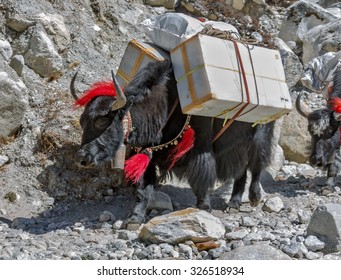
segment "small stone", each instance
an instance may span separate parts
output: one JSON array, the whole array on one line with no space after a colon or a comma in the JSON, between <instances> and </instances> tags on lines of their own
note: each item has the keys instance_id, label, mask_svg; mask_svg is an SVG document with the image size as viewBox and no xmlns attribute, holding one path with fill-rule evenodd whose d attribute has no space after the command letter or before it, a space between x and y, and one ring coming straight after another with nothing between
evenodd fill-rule
<instances>
[{"instance_id":1,"label":"small stone","mask_svg":"<svg viewBox=\"0 0 341 280\"><path fill-rule=\"evenodd\" d=\"M242 239L249 234L248 230L244 229L242 229L240 230L234 231L226 234L225 237L226 239L231 240L240 240Z\"/></svg>"},{"instance_id":2,"label":"small stone","mask_svg":"<svg viewBox=\"0 0 341 280\"><path fill-rule=\"evenodd\" d=\"M242 225L248 227L252 227L257 225L257 223L250 217L244 216L246 217L242 217Z\"/></svg>"},{"instance_id":3,"label":"small stone","mask_svg":"<svg viewBox=\"0 0 341 280\"><path fill-rule=\"evenodd\" d=\"M114 215L110 212L109 211L105 211L100 215L99 220L101 222L115 221L116 219Z\"/></svg>"},{"instance_id":4,"label":"small stone","mask_svg":"<svg viewBox=\"0 0 341 280\"><path fill-rule=\"evenodd\" d=\"M14 55L11 60L9 65L15 70L18 75L18 76L22 76L23 71L24 67L24 57L21 55Z\"/></svg>"},{"instance_id":5,"label":"small stone","mask_svg":"<svg viewBox=\"0 0 341 280\"><path fill-rule=\"evenodd\" d=\"M5 164L9 162L9 158L6 156L0 155L0 167L4 166Z\"/></svg>"},{"instance_id":6,"label":"small stone","mask_svg":"<svg viewBox=\"0 0 341 280\"><path fill-rule=\"evenodd\" d=\"M276 212L276 213L280 212L283 208L284 207L283 202L279 197L274 197L267 199L262 208L263 211L270 212Z\"/></svg>"},{"instance_id":7,"label":"small stone","mask_svg":"<svg viewBox=\"0 0 341 280\"><path fill-rule=\"evenodd\" d=\"M309 221L311 217L311 212L308 210L301 210L300 208L297 212L299 221L302 224L307 224Z\"/></svg>"},{"instance_id":8,"label":"small stone","mask_svg":"<svg viewBox=\"0 0 341 280\"><path fill-rule=\"evenodd\" d=\"M197 243L195 245L196 247L199 251L206 250L214 249L219 247L219 244L218 244L212 240L209 241Z\"/></svg>"},{"instance_id":9,"label":"small stone","mask_svg":"<svg viewBox=\"0 0 341 280\"><path fill-rule=\"evenodd\" d=\"M11 191L7 193L6 193L4 197L6 199L13 203L14 202L15 202L20 199L20 196L16 193L12 191Z\"/></svg>"},{"instance_id":10,"label":"small stone","mask_svg":"<svg viewBox=\"0 0 341 280\"><path fill-rule=\"evenodd\" d=\"M316 252L315 251L321 250L325 247L325 243L317 238L316 236L310 235L305 239L304 243L308 250Z\"/></svg>"},{"instance_id":11,"label":"small stone","mask_svg":"<svg viewBox=\"0 0 341 280\"><path fill-rule=\"evenodd\" d=\"M179 244L179 250L180 248L179 252L185 254L188 259L192 259L193 254L192 249L190 246L183 244Z\"/></svg>"},{"instance_id":12,"label":"small stone","mask_svg":"<svg viewBox=\"0 0 341 280\"><path fill-rule=\"evenodd\" d=\"M106 191L108 196L113 196L114 192L113 189L107 189L107 191Z\"/></svg>"},{"instance_id":13,"label":"small stone","mask_svg":"<svg viewBox=\"0 0 341 280\"><path fill-rule=\"evenodd\" d=\"M315 260L320 258L320 255L319 254L314 252L308 251L305 255L308 260Z\"/></svg>"},{"instance_id":14,"label":"small stone","mask_svg":"<svg viewBox=\"0 0 341 280\"><path fill-rule=\"evenodd\" d=\"M112 228L115 230L120 230L123 226L124 222L122 220L118 220L113 224Z\"/></svg>"},{"instance_id":15,"label":"small stone","mask_svg":"<svg viewBox=\"0 0 341 280\"><path fill-rule=\"evenodd\" d=\"M75 226L73 227L73 231L78 232L76 233L80 233L85 230L85 227L82 225L78 225L80 226Z\"/></svg>"}]
</instances>

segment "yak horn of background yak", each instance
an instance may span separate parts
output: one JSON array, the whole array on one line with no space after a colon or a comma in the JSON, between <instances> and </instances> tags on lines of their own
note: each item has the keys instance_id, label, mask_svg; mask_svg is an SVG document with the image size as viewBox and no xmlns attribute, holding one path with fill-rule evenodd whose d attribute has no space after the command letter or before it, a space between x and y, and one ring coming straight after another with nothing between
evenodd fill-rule
<instances>
[{"instance_id":1,"label":"yak horn of background yak","mask_svg":"<svg viewBox=\"0 0 341 280\"><path fill-rule=\"evenodd\" d=\"M300 92L297 97L296 100L296 104L295 102L296 108L298 113L305 118L307 118L309 114L310 113L304 110L303 109L301 106L301 97L303 92Z\"/></svg>"},{"instance_id":2,"label":"yak horn of background yak","mask_svg":"<svg viewBox=\"0 0 341 280\"><path fill-rule=\"evenodd\" d=\"M72 95L76 102L79 98L76 93L76 91L74 85L78 72L78 70L73 77L70 84L70 90Z\"/></svg>"},{"instance_id":3,"label":"yak horn of background yak","mask_svg":"<svg viewBox=\"0 0 341 280\"><path fill-rule=\"evenodd\" d=\"M126 103L126 98L119 84L113 71L110 72L112 72L112 76L116 92L117 96L117 98L115 102L113 103L112 107L112 111L118 110L119 109L123 107Z\"/></svg>"}]
</instances>

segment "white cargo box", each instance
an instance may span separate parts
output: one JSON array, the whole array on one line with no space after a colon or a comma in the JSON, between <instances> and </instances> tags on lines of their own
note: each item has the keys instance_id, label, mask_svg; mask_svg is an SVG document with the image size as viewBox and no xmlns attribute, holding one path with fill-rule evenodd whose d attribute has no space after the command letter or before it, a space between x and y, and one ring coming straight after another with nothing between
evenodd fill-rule
<instances>
[{"instance_id":1,"label":"white cargo box","mask_svg":"<svg viewBox=\"0 0 341 280\"><path fill-rule=\"evenodd\" d=\"M121 61L116 75L119 83L121 86L125 86L129 82L139 69L143 67L148 63L152 61L162 61L165 59L170 59L169 53L156 46L155 44L144 42L138 41L134 39L129 42Z\"/></svg>"},{"instance_id":2,"label":"white cargo box","mask_svg":"<svg viewBox=\"0 0 341 280\"><path fill-rule=\"evenodd\" d=\"M292 106L279 51L255 46L236 43L240 54L240 59L237 58L234 42L200 34L198 34L171 50L171 58L174 70L181 105L183 113L204 116L228 119L234 117L237 112L241 111L236 120L254 123L266 123L286 114L292 109ZM241 70L242 66L244 69L245 81ZM246 87L248 88L249 98L247 92Z\"/></svg>"}]
</instances>

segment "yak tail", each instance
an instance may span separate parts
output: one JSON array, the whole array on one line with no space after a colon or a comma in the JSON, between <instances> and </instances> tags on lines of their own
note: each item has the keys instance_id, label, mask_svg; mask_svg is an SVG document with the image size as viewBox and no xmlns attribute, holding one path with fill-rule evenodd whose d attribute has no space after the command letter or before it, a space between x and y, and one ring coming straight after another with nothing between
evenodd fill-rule
<instances>
[{"instance_id":1,"label":"yak tail","mask_svg":"<svg viewBox=\"0 0 341 280\"><path fill-rule=\"evenodd\" d=\"M182 136L182 138L181 142L174 147L170 153L168 158L171 162L171 163L167 171L170 171L173 167L177 160L179 159L187 153L194 145L195 136L195 132L192 128L188 128L184 133Z\"/></svg>"}]
</instances>

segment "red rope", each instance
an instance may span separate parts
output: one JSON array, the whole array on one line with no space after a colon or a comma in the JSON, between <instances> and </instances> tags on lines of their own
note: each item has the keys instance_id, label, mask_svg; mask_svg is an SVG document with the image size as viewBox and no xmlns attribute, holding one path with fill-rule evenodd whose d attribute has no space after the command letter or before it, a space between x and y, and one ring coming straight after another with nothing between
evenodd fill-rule
<instances>
[{"instance_id":1,"label":"red rope","mask_svg":"<svg viewBox=\"0 0 341 280\"><path fill-rule=\"evenodd\" d=\"M226 130L235 120L243 111L250 103L250 97L248 85L242 59L241 56L237 42L233 40L234 45L237 57L237 59L240 65L242 75L244 82L247 99L247 101L238 111L224 126L217 134L214 138L213 137L212 143L216 141Z\"/></svg>"}]
</instances>

